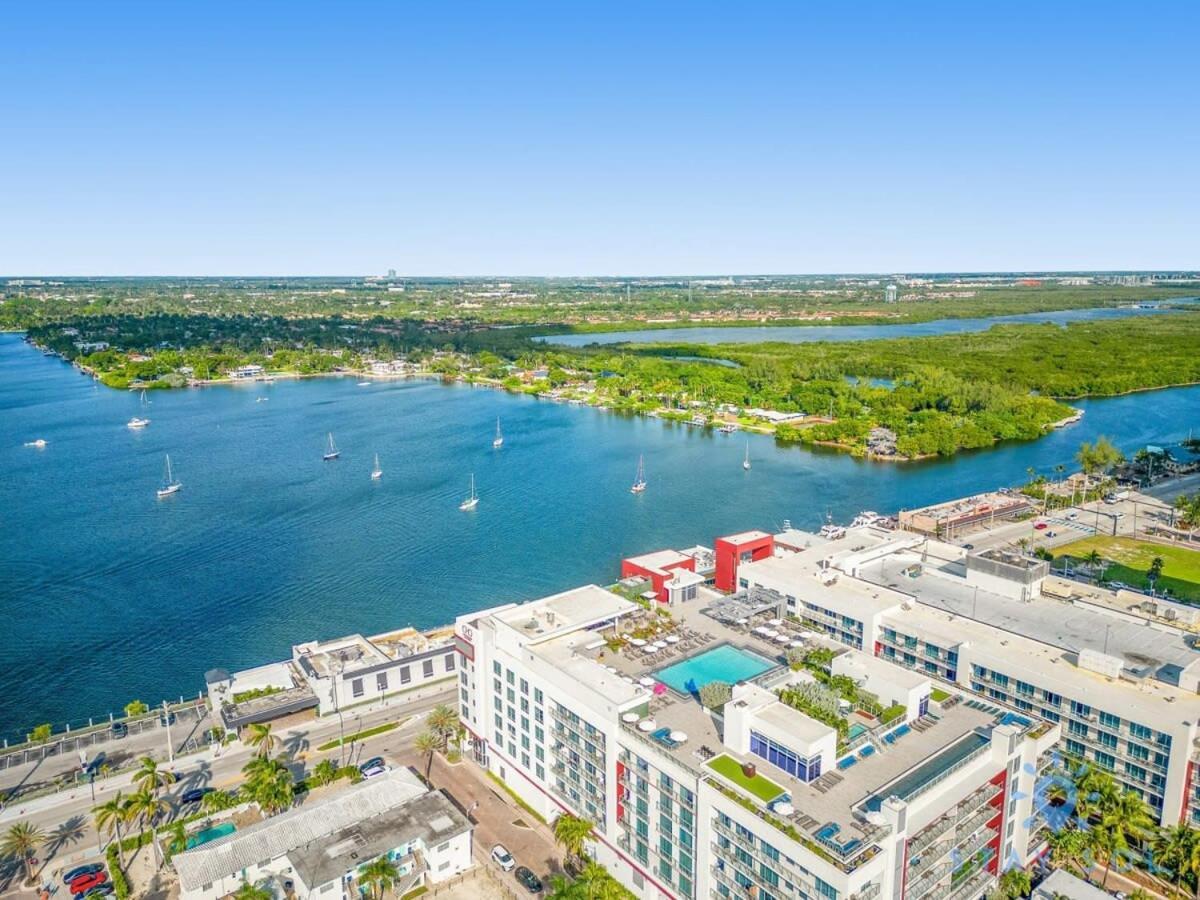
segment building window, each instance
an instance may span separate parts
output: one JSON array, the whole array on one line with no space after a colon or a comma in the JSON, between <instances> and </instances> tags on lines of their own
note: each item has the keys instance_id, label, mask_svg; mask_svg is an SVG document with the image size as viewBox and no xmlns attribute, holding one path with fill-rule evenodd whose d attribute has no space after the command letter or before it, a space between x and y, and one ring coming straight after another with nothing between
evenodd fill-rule
<instances>
[{"instance_id":1,"label":"building window","mask_svg":"<svg viewBox=\"0 0 1200 900\"><path fill-rule=\"evenodd\" d=\"M455 656L453 653L445 654L444 660L445 664L445 671L452 672L455 667Z\"/></svg>"},{"instance_id":2,"label":"building window","mask_svg":"<svg viewBox=\"0 0 1200 900\"><path fill-rule=\"evenodd\" d=\"M425 660L423 663L423 674L425 678L432 677L434 668L432 660Z\"/></svg>"},{"instance_id":3,"label":"building window","mask_svg":"<svg viewBox=\"0 0 1200 900\"><path fill-rule=\"evenodd\" d=\"M493 661L493 670L494 674L498 676L501 675L501 667L499 661Z\"/></svg>"},{"instance_id":4,"label":"building window","mask_svg":"<svg viewBox=\"0 0 1200 900\"><path fill-rule=\"evenodd\" d=\"M360 677L352 680L351 684L352 692L352 696L356 698L363 696L364 692L363 681Z\"/></svg>"},{"instance_id":5,"label":"building window","mask_svg":"<svg viewBox=\"0 0 1200 900\"><path fill-rule=\"evenodd\" d=\"M377 673L376 681L377 685L377 690L384 693L388 688L388 678L386 672Z\"/></svg>"},{"instance_id":6,"label":"building window","mask_svg":"<svg viewBox=\"0 0 1200 900\"><path fill-rule=\"evenodd\" d=\"M411 674L409 666L404 666L400 668L400 680L401 684L407 684L411 682Z\"/></svg>"}]
</instances>

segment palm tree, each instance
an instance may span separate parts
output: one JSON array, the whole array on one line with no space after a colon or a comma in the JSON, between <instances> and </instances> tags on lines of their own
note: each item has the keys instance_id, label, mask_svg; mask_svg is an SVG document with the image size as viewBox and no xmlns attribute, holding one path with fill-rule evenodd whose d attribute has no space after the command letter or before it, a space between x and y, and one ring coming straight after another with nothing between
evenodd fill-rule
<instances>
[{"instance_id":1,"label":"palm tree","mask_svg":"<svg viewBox=\"0 0 1200 900\"><path fill-rule=\"evenodd\" d=\"M272 726L268 724L251 724L249 728L249 732L244 742L249 746L256 748L256 752L263 757L269 757L272 750L276 747L281 745L281 741L277 736L272 734Z\"/></svg>"},{"instance_id":2,"label":"palm tree","mask_svg":"<svg viewBox=\"0 0 1200 900\"><path fill-rule=\"evenodd\" d=\"M1084 558L1086 563L1092 568L1093 572L1102 566L1103 559L1098 550L1094 549L1088 552Z\"/></svg>"},{"instance_id":3,"label":"palm tree","mask_svg":"<svg viewBox=\"0 0 1200 900\"><path fill-rule=\"evenodd\" d=\"M586 819L567 813L562 813L553 822L554 840L563 847L568 859L582 860L585 842L591 836L593 829L592 823Z\"/></svg>"},{"instance_id":4,"label":"palm tree","mask_svg":"<svg viewBox=\"0 0 1200 900\"><path fill-rule=\"evenodd\" d=\"M382 900L384 893L393 886L399 877L399 871L396 863L384 857L380 857L364 866L358 873L358 880L361 884L373 886L373 893L377 900Z\"/></svg>"},{"instance_id":5,"label":"palm tree","mask_svg":"<svg viewBox=\"0 0 1200 900\"><path fill-rule=\"evenodd\" d=\"M132 779L141 789L150 791L152 795L157 795L159 788L175 782L176 777L172 772L159 768L157 762L152 758L148 756L140 758L139 766Z\"/></svg>"},{"instance_id":6,"label":"palm tree","mask_svg":"<svg viewBox=\"0 0 1200 900\"><path fill-rule=\"evenodd\" d=\"M1181 893L1181 883L1186 876L1192 872L1191 864L1196 832L1184 823L1160 831L1153 845L1155 857L1153 861L1155 866L1171 875L1171 881L1177 893Z\"/></svg>"},{"instance_id":7,"label":"palm tree","mask_svg":"<svg viewBox=\"0 0 1200 900\"><path fill-rule=\"evenodd\" d=\"M246 780L242 787L242 792L246 799L253 801L269 816L290 808L294 798L295 786L290 770L277 760L272 760L264 756L255 756L243 768Z\"/></svg>"},{"instance_id":8,"label":"palm tree","mask_svg":"<svg viewBox=\"0 0 1200 900\"><path fill-rule=\"evenodd\" d=\"M20 858L25 868L27 881L31 884L34 880L33 861L33 856L37 848L45 842L45 833L36 826L27 822L16 822L5 833L0 845L5 854Z\"/></svg>"},{"instance_id":9,"label":"palm tree","mask_svg":"<svg viewBox=\"0 0 1200 900\"><path fill-rule=\"evenodd\" d=\"M143 829L149 826L151 833L151 839L155 852L155 864L157 869L159 862L159 849L157 839L157 823L159 816L167 810L167 804L165 800L156 796L152 789L144 787L128 798L125 805L127 817L132 821L140 821Z\"/></svg>"},{"instance_id":10,"label":"palm tree","mask_svg":"<svg viewBox=\"0 0 1200 900\"><path fill-rule=\"evenodd\" d=\"M201 811L207 815L211 815L231 808L237 805L238 799L235 792L216 790L204 795L200 805Z\"/></svg>"},{"instance_id":11,"label":"palm tree","mask_svg":"<svg viewBox=\"0 0 1200 900\"><path fill-rule=\"evenodd\" d=\"M308 782L317 787L325 786L332 783L338 776L337 766L332 760L326 759L317 764L308 777Z\"/></svg>"},{"instance_id":12,"label":"palm tree","mask_svg":"<svg viewBox=\"0 0 1200 900\"><path fill-rule=\"evenodd\" d=\"M1029 896L1032 890L1032 883L1030 874L1024 869L1015 866L1006 870L1000 877L999 884L1001 894L1010 900Z\"/></svg>"},{"instance_id":13,"label":"palm tree","mask_svg":"<svg viewBox=\"0 0 1200 900\"><path fill-rule=\"evenodd\" d=\"M449 739L455 732L459 725L459 718L457 712L449 706L443 704L437 706L430 711L426 720L427 727L439 738L439 749L444 751L447 747Z\"/></svg>"},{"instance_id":14,"label":"palm tree","mask_svg":"<svg viewBox=\"0 0 1200 900\"><path fill-rule=\"evenodd\" d=\"M430 774L434 754L438 751L440 744L438 737L431 731L427 730L417 735L413 744L414 749L420 754L426 756L426 765L425 778L428 782Z\"/></svg>"},{"instance_id":15,"label":"palm tree","mask_svg":"<svg viewBox=\"0 0 1200 900\"><path fill-rule=\"evenodd\" d=\"M171 838L168 844L168 855L172 856L177 853L181 853L187 849L187 837L184 822L180 819L171 824L169 829Z\"/></svg>"},{"instance_id":16,"label":"palm tree","mask_svg":"<svg viewBox=\"0 0 1200 900\"><path fill-rule=\"evenodd\" d=\"M1069 871L1074 869L1087 878L1087 870L1083 864L1088 852L1086 833L1074 828L1063 828L1050 833L1047 838L1051 865Z\"/></svg>"},{"instance_id":17,"label":"palm tree","mask_svg":"<svg viewBox=\"0 0 1200 900\"><path fill-rule=\"evenodd\" d=\"M1131 841L1141 841L1153 833L1155 823L1145 802L1140 795L1131 791L1123 791L1118 794L1106 798L1101 802L1100 829L1108 833L1111 846L1106 863L1102 886L1106 887L1113 856L1128 853Z\"/></svg>"},{"instance_id":18,"label":"palm tree","mask_svg":"<svg viewBox=\"0 0 1200 900\"><path fill-rule=\"evenodd\" d=\"M270 889L260 884L251 884L247 881L243 881L241 885L230 895L237 900L273 900L274 894Z\"/></svg>"},{"instance_id":19,"label":"palm tree","mask_svg":"<svg viewBox=\"0 0 1200 900\"><path fill-rule=\"evenodd\" d=\"M94 820L98 831L102 833L107 832L110 837L115 836L119 863L123 868L124 862L121 844L121 824L127 817L125 802L120 790L113 798L93 809Z\"/></svg>"}]
</instances>

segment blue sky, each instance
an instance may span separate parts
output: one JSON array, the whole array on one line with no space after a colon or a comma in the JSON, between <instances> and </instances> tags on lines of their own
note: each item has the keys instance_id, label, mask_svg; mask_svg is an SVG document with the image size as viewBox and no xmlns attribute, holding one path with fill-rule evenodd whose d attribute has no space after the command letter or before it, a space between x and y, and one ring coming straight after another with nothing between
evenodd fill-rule
<instances>
[{"instance_id":1,"label":"blue sky","mask_svg":"<svg viewBox=\"0 0 1200 900\"><path fill-rule=\"evenodd\" d=\"M0 274L362 274L394 268L405 274L627 274L1200 267L1200 69L1196 68L1197 3L816 4L698 3L61 3L16 1L0 6Z\"/></svg>"}]
</instances>

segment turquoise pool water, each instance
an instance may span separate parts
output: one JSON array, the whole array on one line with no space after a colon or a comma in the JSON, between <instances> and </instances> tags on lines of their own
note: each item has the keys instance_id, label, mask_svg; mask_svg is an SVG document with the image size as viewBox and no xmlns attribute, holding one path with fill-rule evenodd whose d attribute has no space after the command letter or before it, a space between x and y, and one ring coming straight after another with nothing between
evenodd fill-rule
<instances>
[{"instance_id":1,"label":"turquoise pool water","mask_svg":"<svg viewBox=\"0 0 1200 900\"><path fill-rule=\"evenodd\" d=\"M851 725L848 732L848 739L852 742L857 738L868 730L863 724L856 723Z\"/></svg>"},{"instance_id":2,"label":"turquoise pool water","mask_svg":"<svg viewBox=\"0 0 1200 900\"><path fill-rule=\"evenodd\" d=\"M679 693L696 694L703 685L713 681L722 681L732 684L752 678L777 666L776 662L729 644L724 644L654 672L653 677Z\"/></svg>"},{"instance_id":3,"label":"turquoise pool water","mask_svg":"<svg viewBox=\"0 0 1200 900\"><path fill-rule=\"evenodd\" d=\"M191 836L187 840L187 848L190 849L236 832L236 826L232 823L224 823L200 831Z\"/></svg>"}]
</instances>

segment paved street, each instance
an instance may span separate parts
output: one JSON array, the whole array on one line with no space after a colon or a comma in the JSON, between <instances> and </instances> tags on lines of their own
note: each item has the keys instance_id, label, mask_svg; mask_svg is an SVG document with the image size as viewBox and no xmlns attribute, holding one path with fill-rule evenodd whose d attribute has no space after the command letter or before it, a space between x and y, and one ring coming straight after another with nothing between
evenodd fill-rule
<instances>
[{"instance_id":1,"label":"paved street","mask_svg":"<svg viewBox=\"0 0 1200 900\"><path fill-rule=\"evenodd\" d=\"M319 751L315 747L339 736L339 723L336 717L277 725L274 732L281 738L283 755L293 760L292 767L297 776L324 758L356 762L374 755L387 755L403 751L423 726L423 714L440 703L454 700L454 682L418 693L403 705L378 706L346 713L342 726L346 735L389 721L406 720L400 728L355 743L353 747ZM26 802L17 801L0 810L0 829L16 821L28 821L45 831L48 841L41 854L47 876L98 855L98 841L90 811L117 793L130 791L130 776L125 774L98 781L93 788L84 784ZM223 749L219 756L207 750L177 760L171 768L179 778L164 795L173 805L172 816L178 812L180 794L195 787L234 788L242 782L241 770L254 751L237 743ZM16 871L11 867L0 870L0 894L16 888Z\"/></svg>"}]
</instances>

